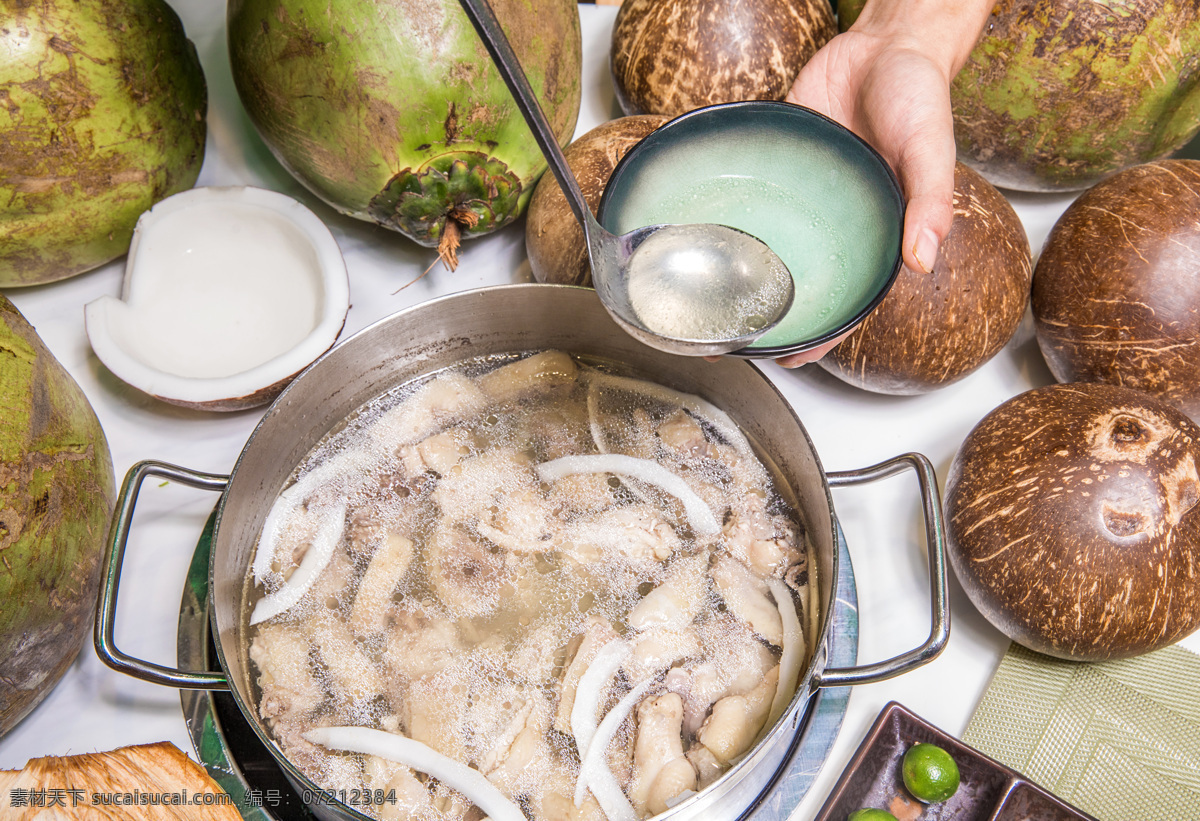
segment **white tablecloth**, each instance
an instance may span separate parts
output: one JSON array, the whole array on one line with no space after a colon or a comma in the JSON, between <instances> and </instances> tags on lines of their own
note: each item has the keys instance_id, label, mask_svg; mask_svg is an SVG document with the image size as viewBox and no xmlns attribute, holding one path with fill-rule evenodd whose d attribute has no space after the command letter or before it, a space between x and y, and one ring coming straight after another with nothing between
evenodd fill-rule
<instances>
[{"instance_id":1,"label":"white tablecloth","mask_svg":"<svg viewBox=\"0 0 1200 821\"><path fill-rule=\"evenodd\" d=\"M244 114L230 77L224 28L224 4L213 0L172 0L204 64L209 92L208 147L198 185L250 184L282 191L305 201L331 228L348 262L352 304L342 338L402 308L451 292L532 279L524 249L523 223L464 246L458 270L452 274L438 265L422 278L432 253L389 231L340 216L307 193L273 159ZM827 471L862 467L910 450L930 457L942 480L961 440L986 413L1015 393L1054 382L1039 353L1028 319L1014 340L986 366L958 384L921 397L886 397L851 388L814 366L790 372L768 362L760 366L799 412ZM192 412L161 403L119 382L92 355L83 327L83 305L103 295L120 295L124 259L61 283L6 292L87 394L106 432L119 481L132 464L149 457L209 472L228 473L262 410L228 414ZM928 595L920 507L912 475L869 486L834 491L835 503L853 555L860 602L860 661L885 659L919 644L928 632ZM61 683L28 718L0 742L0 768L21 768L29 757L107 750L123 745L167 740L194 756L176 692L114 673L99 662L89 641ZM853 688L842 731L818 780L793 817L811 819L882 706L894 699L950 733L961 734L1008 642L973 607L951 575L952 633L946 652L925 667L890 681ZM182 582L203 523L217 501L212 493L150 482L141 495L125 565L116 635L119 648L141 658L173 664ZM608 71L607 53L615 7L580 5L584 37L584 98L577 134L619 115ZM1035 252L1071 196L1011 195ZM1200 651L1200 634L1186 643Z\"/></svg>"}]
</instances>

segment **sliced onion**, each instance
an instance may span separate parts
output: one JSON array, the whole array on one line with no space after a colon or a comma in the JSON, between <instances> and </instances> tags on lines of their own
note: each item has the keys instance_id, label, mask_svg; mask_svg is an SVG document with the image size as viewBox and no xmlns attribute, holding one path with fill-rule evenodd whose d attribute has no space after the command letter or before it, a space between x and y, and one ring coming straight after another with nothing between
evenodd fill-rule
<instances>
[{"instance_id":1,"label":"sliced onion","mask_svg":"<svg viewBox=\"0 0 1200 821\"><path fill-rule=\"evenodd\" d=\"M725 412L698 396L677 391L655 383L617 376L599 371L589 371L587 378L596 384L604 385L628 392L643 395L664 403L678 404L711 424L725 440L746 457L753 460L757 460L747 438L742 431Z\"/></svg>"},{"instance_id":2,"label":"sliced onion","mask_svg":"<svg viewBox=\"0 0 1200 821\"><path fill-rule=\"evenodd\" d=\"M632 645L619 638L614 638L601 647L578 681L570 719L572 730L581 761L586 755L598 724L597 718L602 694L606 686L632 651Z\"/></svg>"},{"instance_id":3,"label":"sliced onion","mask_svg":"<svg viewBox=\"0 0 1200 821\"><path fill-rule=\"evenodd\" d=\"M783 628L782 649L779 667L779 676L777 685L765 727L769 729L774 726L788 705L794 692L803 659L804 646L801 626L789 588L782 580L772 577L765 580L777 604Z\"/></svg>"},{"instance_id":4,"label":"sliced onion","mask_svg":"<svg viewBox=\"0 0 1200 821\"><path fill-rule=\"evenodd\" d=\"M587 406L589 426L593 441L599 453L607 454L609 450L599 423L597 402L596 387L592 383L587 393Z\"/></svg>"},{"instance_id":5,"label":"sliced onion","mask_svg":"<svg viewBox=\"0 0 1200 821\"><path fill-rule=\"evenodd\" d=\"M621 699L605 716L597 728L585 755L581 762L574 800L576 807L581 806L586 792L590 789L609 821L638 821L638 815L617 781L605 759L607 748L623 722L649 688L656 683L656 679L648 679L638 685Z\"/></svg>"},{"instance_id":6,"label":"sliced onion","mask_svg":"<svg viewBox=\"0 0 1200 821\"><path fill-rule=\"evenodd\" d=\"M266 579L270 572L272 562L275 557L276 544L283 522L323 484L340 475L360 473L367 467L371 458L366 451L348 450L339 453L327 462L309 471L280 493L265 519L251 569L254 580L260 584Z\"/></svg>"},{"instance_id":7,"label":"sliced onion","mask_svg":"<svg viewBox=\"0 0 1200 821\"><path fill-rule=\"evenodd\" d=\"M343 726L318 728L304 733L304 739L330 749L376 756L400 763L427 774L447 786L461 793L493 821L529 821L516 803L503 793L480 772L437 751L425 744L401 735L364 727Z\"/></svg>"},{"instance_id":8,"label":"sliced onion","mask_svg":"<svg viewBox=\"0 0 1200 821\"><path fill-rule=\"evenodd\" d=\"M537 472L542 481L552 481L568 475L584 473L610 473L628 476L652 485L677 498L683 504L689 521L697 534L707 536L714 535L720 532L720 524L710 508L698 494L681 478L655 461L619 454L596 454L567 456L537 465Z\"/></svg>"},{"instance_id":9,"label":"sliced onion","mask_svg":"<svg viewBox=\"0 0 1200 821\"><path fill-rule=\"evenodd\" d=\"M297 569L281 587L258 601L251 615L250 624L254 625L284 612L300 601L330 561L337 546L340 542L345 527L346 505L344 500L332 507L310 545Z\"/></svg>"}]
</instances>

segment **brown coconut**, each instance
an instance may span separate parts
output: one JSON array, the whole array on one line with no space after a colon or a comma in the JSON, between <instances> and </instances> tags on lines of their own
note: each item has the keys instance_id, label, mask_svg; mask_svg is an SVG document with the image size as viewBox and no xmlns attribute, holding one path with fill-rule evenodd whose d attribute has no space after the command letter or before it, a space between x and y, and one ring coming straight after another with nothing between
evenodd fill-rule
<instances>
[{"instance_id":1,"label":"brown coconut","mask_svg":"<svg viewBox=\"0 0 1200 821\"><path fill-rule=\"evenodd\" d=\"M990 413L969 434L951 465L946 484L945 506L949 559L973 604L1003 633L1032 650L1067 659L1093 661L1133 656L1166 646L1200 628L1200 428L1176 408L1150 395L1125 387L1080 383L1039 388L1014 397Z\"/></svg>"},{"instance_id":2,"label":"brown coconut","mask_svg":"<svg viewBox=\"0 0 1200 821\"><path fill-rule=\"evenodd\" d=\"M955 169L954 220L931 274L903 267L886 298L864 322L819 362L827 371L860 388L888 394L917 394L931 391L964 378L996 355L1013 336L1023 317L1029 298L1032 262L1029 243L1022 224L1008 201L978 173L958 162Z\"/></svg>"},{"instance_id":3,"label":"brown coconut","mask_svg":"<svg viewBox=\"0 0 1200 821\"><path fill-rule=\"evenodd\" d=\"M706 105L743 100L783 100L801 68L838 30L829 0L698 0L692 3L675 0L624 0L614 22L610 63L618 101L625 114L663 114L674 116Z\"/></svg>"},{"instance_id":4,"label":"brown coconut","mask_svg":"<svg viewBox=\"0 0 1200 821\"><path fill-rule=\"evenodd\" d=\"M591 274L586 244L583 232L556 178L547 172L537 184L530 202L526 226L526 249L534 278L539 282L591 286ZM571 143L563 153L593 214L597 213L605 186L614 169L623 156L643 138L671 118L659 115L643 115L617 118L592 129Z\"/></svg>"},{"instance_id":5,"label":"brown coconut","mask_svg":"<svg viewBox=\"0 0 1200 821\"><path fill-rule=\"evenodd\" d=\"M1061 382L1103 382L1134 387L1162 398L1200 419L1200 160L1166 160L1137 166L1110 177L1088 190L1065 211L1050 233L1036 267L1032 290L1032 306L1039 345L1054 377Z\"/></svg>"}]
</instances>

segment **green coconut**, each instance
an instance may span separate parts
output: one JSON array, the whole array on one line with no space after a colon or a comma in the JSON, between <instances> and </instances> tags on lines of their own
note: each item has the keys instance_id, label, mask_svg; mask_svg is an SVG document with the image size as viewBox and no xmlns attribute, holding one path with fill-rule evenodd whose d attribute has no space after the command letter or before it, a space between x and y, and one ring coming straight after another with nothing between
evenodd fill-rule
<instances>
[{"instance_id":1,"label":"green coconut","mask_svg":"<svg viewBox=\"0 0 1200 821\"><path fill-rule=\"evenodd\" d=\"M4 663L0 681L0 737L7 733L45 697L68 668L90 635L98 588L101 559L115 497L113 465L104 432L83 392L9 300L0 295L0 580L0 657Z\"/></svg>"},{"instance_id":2,"label":"green coconut","mask_svg":"<svg viewBox=\"0 0 1200 821\"><path fill-rule=\"evenodd\" d=\"M295 178L337 211L399 232L424 246L438 247L449 268L455 265L459 239L485 235L520 217L547 163L484 46L456 0L345 0L333 14L324 0L231 0L228 6L228 38L233 75L240 98L266 145ZM573 135L581 100L581 32L576 0L494 0L492 5L561 144Z\"/></svg>"},{"instance_id":3,"label":"green coconut","mask_svg":"<svg viewBox=\"0 0 1200 821\"><path fill-rule=\"evenodd\" d=\"M975 168L996 186L1029 191L1080 190L1115 171L1163 157L1182 147L1200 128L1200 5L1190 0L1123 0L1117 3L1094 0L999 0L978 44L952 85L955 131L960 160Z\"/></svg>"},{"instance_id":4,"label":"green coconut","mask_svg":"<svg viewBox=\"0 0 1200 821\"><path fill-rule=\"evenodd\" d=\"M0 15L0 287L24 286L60 280L101 265L127 252L137 218L158 200L193 186L202 165L205 141L206 87L199 61L176 13L162 0L10 0Z\"/></svg>"}]
</instances>

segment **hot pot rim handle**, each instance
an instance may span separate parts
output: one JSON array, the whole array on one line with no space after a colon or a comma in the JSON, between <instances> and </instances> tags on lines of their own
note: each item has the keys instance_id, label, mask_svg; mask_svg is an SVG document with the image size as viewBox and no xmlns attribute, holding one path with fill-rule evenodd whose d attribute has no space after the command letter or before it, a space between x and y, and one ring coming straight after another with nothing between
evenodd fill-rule
<instances>
[{"instance_id":1,"label":"hot pot rim handle","mask_svg":"<svg viewBox=\"0 0 1200 821\"><path fill-rule=\"evenodd\" d=\"M147 460L135 464L126 474L120 491L107 538L107 548L103 564L94 628L94 645L100 660L113 669L148 682L182 689L229 690L228 680L223 672L185 671L134 658L117 648L114 638L115 618L120 576L130 525L143 480L149 476L157 476L191 487L221 492L228 486L228 475L203 473L163 462Z\"/></svg>"},{"instance_id":2,"label":"hot pot rim handle","mask_svg":"<svg viewBox=\"0 0 1200 821\"><path fill-rule=\"evenodd\" d=\"M894 476L909 468L916 473L922 497L929 567L931 602L931 621L929 637L919 647L881 662L851 667L829 668L819 672L814 681L816 688L875 683L906 673L931 661L943 651L948 640L950 628L945 532L940 494L935 470L929 459L920 453L910 452L859 470L827 472L829 487L855 486Z\"/></svg>"}]
</instances>

